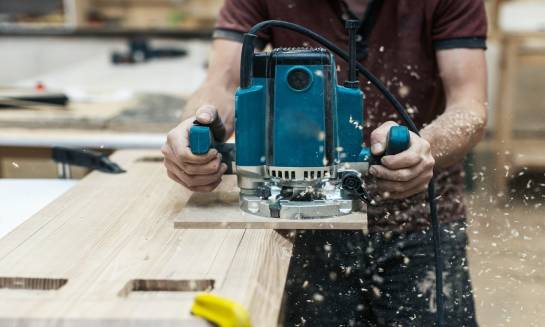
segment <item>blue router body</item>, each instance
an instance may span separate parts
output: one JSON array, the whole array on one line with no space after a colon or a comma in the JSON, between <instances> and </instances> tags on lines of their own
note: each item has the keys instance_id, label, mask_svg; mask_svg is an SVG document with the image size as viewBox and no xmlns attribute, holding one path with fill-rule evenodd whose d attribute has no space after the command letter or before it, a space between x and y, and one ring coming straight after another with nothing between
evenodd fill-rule
<instances>
[{"instance_id":1,"label":"blue router body","mask_svg":"<svg viewBox=\"0 0 545 327\"><path fill-rule=\"evenodd\" d=\"M279 48L269 52L251 53L251 73L235 94L235 120L236 172L241 193L241 209L255 215L295 219L337 216L360 210L362 198L366 200L363 177L371 164L380 164L380 158L373 156L364 143L364 96L357 81L345 82L343 86L337 83L337 67L334 56L327 50L320 48ZM207 126L197 124L190 129L189 141L193 154L205 154L214 144L214 135ZM408 129L402 126L395 126L390 130L386 154L396 154L408 148L410 142Z\"/></svg>"}]
</instances>

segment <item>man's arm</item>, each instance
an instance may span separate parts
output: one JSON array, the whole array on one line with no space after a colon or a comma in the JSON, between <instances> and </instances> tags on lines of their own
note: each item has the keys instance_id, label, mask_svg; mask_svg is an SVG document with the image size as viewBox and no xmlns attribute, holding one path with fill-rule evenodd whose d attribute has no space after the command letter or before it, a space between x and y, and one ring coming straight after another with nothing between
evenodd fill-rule
<instances>
[{"instance_id":1,"label":"man's arm","mask_svg":"<svg viewBox=\"0 0 545 327\"><path fill-rule=\"evenodd\" d=\"M164 156L164 163L167 169L167 173L170 178L193 191L202 192L212 191L221 181L221 177L228 167L221 163L221 156L214 148L204 155L193 155L188 145L189 130L195 119L204 124L210 123L214 120L221 119L225 127L227 138L233 133L234 112L233 107L233 95L239 84L239 75L241 43L232 41L218 39L213 42L210 62L206 80L190 98L187 103L183 114L183 121L176 127L168 133L166 141L161 150Z\"/></svg>"},{"instance_id":2,"label":"man's arm","mask_svg":"<svg viewBox=\"0 0 545 327\"><path fill-rule=\"evenodd\" d=\"M411 145L408 150L397 155L384 157L382 161L383 166L373 166L370 173L378 178L378 187L381 192L388 193L390 198L401 199L425 191L432 176L434 167L447 167L462 160L464 156L482 137L487 117L486 86L487 82L486 65L483 49L451 49L449 50L438 50L436 54L440 73L446 93L447 104L445 112L421 131L421 138L411 133ZM372 150L375 155L383 152L387 134L392 122L387 122L372 133L371 138Z\"/></svg>"},{"instance_id":3,"label":"man's arm","mask_svg":"<svg viewBox=\"0 0 545 327\"><path fill-rule=\"evenodd\" d=\"M231 134L234 120L233 101L233 96L239 85L240 75L240 57L242 44L239 42L221 39L217 39L212 42L211 55L207 76L204 82L194 94L189 99L181 119L193 117L199 108L204 105L211 105L216 108L226 127L231 128Z\"/></svg>"},{"instance_id":4,"label":"man's arm","mask_svg":"<svg viewBox=\"0 0 545 327\"><path fill-rule=\"evenodd\" d=\"M447 167L462 160L465 155L480 141L483 135L487 119L487 72L484 51L479 49L452 49L436 51L437 60L446 95L447 103L445 112L428 126L422 130L421 135L430 142L433 156L436 162L436 167Z\"/></svg>"}]
</instances>

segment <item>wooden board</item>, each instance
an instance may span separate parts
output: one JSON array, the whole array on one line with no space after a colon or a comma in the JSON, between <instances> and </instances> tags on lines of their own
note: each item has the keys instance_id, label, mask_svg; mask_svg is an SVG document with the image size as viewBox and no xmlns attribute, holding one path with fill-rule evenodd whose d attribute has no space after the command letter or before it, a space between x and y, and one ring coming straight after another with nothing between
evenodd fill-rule
<instances>
[{"instance_id":1,"label":"wooden board","mask_svg":"<svg viewBox=\"0 0 545 327\"><path fill-rule=\"evenodd\" d=\"M118 101L120 102L98 103L70 103L66 109L62 108L57 109L44 107L35 109L7 108L0 110L0 127L44 128L61 128L102 129L106 127L109 121L118 115L134 102L128 101Z\"/></svg>"},{"instance_id":2,"label":"wooden board","mask_svg":"<svg viewBox=\"0 0 545 327\"><path fill-rule=\"evenodd\" d=\"M207 230L173 229L173 218L185 204L190 194L167 178L158 153L146 151L119 151L111 157L128 171L124 174L116 175L93 172L62 196L0 240L0 326L204 326L203 320L190 316L189 311L196 291L210 291L234 299L247 308L255 325L276 327L292 246L291 241L274 230Z\"/></svg>"},{"instance_id":3,"label":"wooden board","mask_svg":"<svg viewBox=\"0 0 545 327\"><path fill-rule=\"evenodd\" d=\"M166 137L164 133L153 133L135 132L140 130L136 130L132 133L126 132L103 131L95 130L73 129L52 129L0 128L0 147L27 148L50 148L56 146L83 148L108 149L159 149L164 142Z\"/></svg>"},{"instance_id":4,"label":"wooden board","mask_svg":"<svg viewBox=\"0 0 545 327\"><path fill-rule=\"evenodd\" d=\"M325 229L348 230L366 230L367 226L367 217L365 213L356 213L344 216L330 218L293 220L289 219L269 218L252 215L244 212L239 208L239 190L236 185L236 176L233 175L229 176L224 176L223 180L218 189L211 193L196 193L192 194L187 204L175 218L175 228L193 228L216 229L220 228L231 229L243 228L248 229Z\"/></svg>"},{"instance_id":5,"label":"wooden board","mask_svg":"<svg viewBox=\"0 0 545 327\"><path fill-rule=\"evenodd\" d=\"M545 148L545 138L537 138L533 139L517 139L515 145L515 150L512 156L512 173L515 174L521 170L526 168L530 170L539 171L539 170L543 171L545 166L545 153L541 149Z\"/></svg>"},{"instance_id":6,"label":"wooden board","mask_svg":"<svg viewBox=\"0 0 545 327\"><path fill-rule=\"evenodd\" d=\"M135 96L130 100L103 102L69 102L66 107L60 107L42 104L31 107L0 108L0 128L57 129L102 130L133 132L137 131L165 133L175 126L185 105L185 99L180 97L160 94L144 94L139 96ZM10 104L2 97L0 91L0 104Z\"/></svg>"}]
</instances>

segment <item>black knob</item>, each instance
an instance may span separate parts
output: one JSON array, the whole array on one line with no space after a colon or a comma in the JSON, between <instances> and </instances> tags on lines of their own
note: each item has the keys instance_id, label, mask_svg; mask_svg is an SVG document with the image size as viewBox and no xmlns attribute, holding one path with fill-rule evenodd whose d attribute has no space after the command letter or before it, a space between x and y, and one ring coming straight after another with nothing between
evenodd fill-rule
<instances>
[{"instance_id":1,"label":"black knob","mask_svg":"<svg viewBox=\"0 0 545 327\"><path fill-rule=\"evenodd\" d=\"M256 195L262 199L267 199L272 195L270 187L263 185L262 186L258 186L256 191Z\"/></svg>"},{"instance_id":2,"label":"black knob","mask_svg":"<svg viewBox=\"0 0 545 327\"><path fill-rule=\"evenodd\" d=\"M346 172L348 173L344 173L341 179L341 184L343 189L347 191L355 191L361 188L362 184L362 181L358 174L354 172Z\"/></svg>"},{"instance_id":3,"label":"black knob","mask_svg":"<svg viewBox=\"0 0 545 327\"><path fill-rule=\"evenodd\" d=\"M312 81L312 77L308 71L304 69L300 68L296 68L291 70L288 74L287 79L289 86L293 89L297 91L302 91L307 89L310 85Z\"/></svg>"}]
</instances>

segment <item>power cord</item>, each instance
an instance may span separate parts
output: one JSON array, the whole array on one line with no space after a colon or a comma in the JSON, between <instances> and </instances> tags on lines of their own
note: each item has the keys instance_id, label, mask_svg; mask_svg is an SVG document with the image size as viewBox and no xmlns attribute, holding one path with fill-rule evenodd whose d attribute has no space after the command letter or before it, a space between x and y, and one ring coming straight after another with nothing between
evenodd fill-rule
<instances>
[{"instance_id":1,"label":"power cord","mask_svg":"<svg viewBox=\"0 0 545 327\"><path fill-rule=\"evenodd\" d=\"M296 32L308 37L319 43L337 55L345 61L349 63L349 55L326 38L302 26L288 22L276 20L268 20L257 24L252 27L248 33L244 34L243 41L243 47L241 57L241 71L240 82L241 88L246 88L250 86L253 66L252 58L254 51L254 42L258 32L267 28L274 27L282 28ZM439 220L437 216L437 211L435 191L435 179L433 176L428 185L428 198L432 228L432 234L434 246L435 262L436 288L436 304L437 308L436 317L436 323L438 327L444 326L444 306L443 283L443 261L441 249L441 240ZM358 62L355 62L357 70L365 76L381 93L394 108L405 122L410 130L414 133L420 136L419 130L404 107L379 79Z\"/></svg>"}]
</instances>

